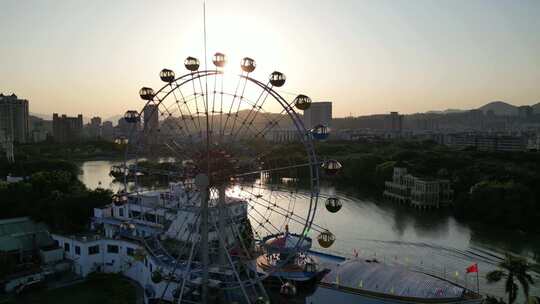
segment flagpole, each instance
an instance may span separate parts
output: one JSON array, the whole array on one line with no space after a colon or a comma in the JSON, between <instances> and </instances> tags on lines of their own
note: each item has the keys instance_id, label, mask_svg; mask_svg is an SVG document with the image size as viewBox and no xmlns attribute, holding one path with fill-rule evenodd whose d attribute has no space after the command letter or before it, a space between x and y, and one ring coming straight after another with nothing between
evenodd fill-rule
<instances>
[{"instance_id":1,"label":"flagpole","mask_svg":"<svg viewBox=\"0 0 540 304\"><path fill-rule=\"evenodd\" d=\"M477 291L478 295L480 295L479 280L479 270L477 266L476 277L477 275Z\"/></svg>"}]
</instances>

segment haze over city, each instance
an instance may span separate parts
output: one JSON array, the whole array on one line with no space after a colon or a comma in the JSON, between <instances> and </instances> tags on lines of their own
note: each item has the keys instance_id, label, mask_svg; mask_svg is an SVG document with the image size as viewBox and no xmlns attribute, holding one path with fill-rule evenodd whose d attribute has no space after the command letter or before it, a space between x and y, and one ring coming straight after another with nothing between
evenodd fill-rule
<instances>
[{"instance_id":1,"label":"haze over city","mask_svg":"<svg viewBox=\"0 0 540 304\"><path fill-rule=\"evenodd\" d=\"M540 0L0 0L0 304L157 304L164 303L221 304L392 304L415 303L446 304L540 304L540 63Z\"/></svg>"},{"instance_id":2,"label":"haze over city","mask_svg":"<svg viewBox=\"0 0 540 304\"><path fill-rule=\"evenodd\" d=\"M451 108L472 109L494 100L502 100L517 105L531 105L540 101L540 37L540 1L361 1L351 0L329 1L245 1L210 1L208 5L208 44L209 56L218 50L229 55L229 71L237 72L241 57L250 56L258 61L257 77L263 79L275 69L287 74L287 84L283 90L294 93L305 92L317 100L333 100L335 117L395 111L410 113ZM13 92L31 101L31 112L44 114L59 113L110 116L120 114L128 108L140 108L138 90L142 85L161 86L157 73L165 67L181 71L184 57L191 55L203 59L202 16L200 1L40 1L3 0L0 15L0 36L2 40L0 51L0 81L4 94Z\"/></svg>"}]
</instances>

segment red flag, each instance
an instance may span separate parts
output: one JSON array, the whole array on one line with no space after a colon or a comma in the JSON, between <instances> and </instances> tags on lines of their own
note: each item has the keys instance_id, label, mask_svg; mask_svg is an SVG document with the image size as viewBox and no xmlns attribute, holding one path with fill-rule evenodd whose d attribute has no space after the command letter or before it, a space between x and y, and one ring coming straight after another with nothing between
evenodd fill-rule
<instances>
[{"instance_id":1,"label":"red flag","mask_svg":"<svg viewBox=\"0 0 540 304\"><path fill-rule=\"evenodd\" d=\"M478 267L477 263L476 263L466 268L466 273L478 273Z\"/></svg>"}]
</instances>

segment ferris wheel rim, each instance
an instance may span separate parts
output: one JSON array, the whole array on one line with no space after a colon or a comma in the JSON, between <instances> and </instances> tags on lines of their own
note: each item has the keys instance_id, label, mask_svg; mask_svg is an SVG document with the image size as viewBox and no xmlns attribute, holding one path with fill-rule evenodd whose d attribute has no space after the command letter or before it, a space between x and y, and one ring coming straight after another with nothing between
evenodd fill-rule
<instances>
[{"instance_id":1,"label":"ferris wheel rim","mask_svg":"<svg viewBox=\"0 0 540 304\"><path fill-rule=\"evenodd\" d=\"M296 112L291 104L269 85L247 75L240 74L236 76L252 83L256 85L266 92L281 105L282 109L286 112L289 119L293 121L296 132L300 135L301 141L309 161L310 173L310 201L307 215L301 232L301 236L295 246L297 248L303 243L307 236L307 232L311 229L316 212L319 198L319 173L318 169L320 163L317 158L311 137L305 136L308 132L304 125L302 120ZM151 100L147 100L139 113L142 117L145 108L149 105L156 105L155 111L159 111L159 106L176 90L183 86L202 78L220 75L224 75L223 71L217 70L203 70L191 72L180 76L162 86L154 95ZM125 158L127 161L129 154L129 144L126 149ZM204 94L200 94L202 98L204 95L207 99L210 94L208 91ZM266 277L272 273L279 270L276 266ZM141 131L143 135L147 127L146 123ZM201 115L208 117L208 111L205 115ZM168 92L166 90L170 88Z\"/></svg>"}]
</instances>

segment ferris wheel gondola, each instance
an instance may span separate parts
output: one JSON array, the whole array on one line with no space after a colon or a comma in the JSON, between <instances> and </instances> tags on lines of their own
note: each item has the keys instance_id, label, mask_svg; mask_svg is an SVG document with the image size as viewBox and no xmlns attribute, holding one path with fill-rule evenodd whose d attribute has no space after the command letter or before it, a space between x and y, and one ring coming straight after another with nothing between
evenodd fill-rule
<instances>
[{"instance_id":1,"label":"ferris wheel gondola","mask_svg":"<svg viewBox=\"0 0 540 304\"><path fill-rule=\"evenodd\" d=\"M186 69L193 72L198 70L200 65L199 61L197 58L193 57L189 56L191 57L187 57L184 62L184 65Z\"/></svg>"},{"instance_id":2,"label":"ferris wheel gondola","mask_svg":"<svg viewBox=\"0 0 540 304\"><path fill-rule=\"evenodd\" d=\"M124 116L124 120L128 123L138 123L140 120L140 116L138 112L134 110L127 110Z\"/></svg>"},{"instance_id":3,"label":"ferris wheel gondola","mask_svg":"<svg viewBox=\"0 0 540 304\"><path fill-rule=\"evenodd\" d=\"M213 58L213 62L216 67L218 67L223 68L226 64L227 62L226 55L222 53L218 52L214 54Z\"/></svg>"},{"instance_id":4,"label":"ferris wheel gondola","mask_svg":"<svg viewBox=\"0 0 540 304\"><path fill-rule=\"evenodd\" d=\"M326 208L329 212L334 213L338 212L342 207L342 203L340 199L338 197L332 196L333 197L328 197L325 204Z\"/></svg>"},{"instance_id":5,"label":"ferris wheel gondola","mask_svg":"<svg viewBox=\"0 0 540 304\"><path fill-rule=\"evenodd\" d=\"M318 124L320 125L316 125L311 131L312 136L316 139L319 140L324 140L328 138L329 134L329 128L326 126L322 124Z\"/></svg>"},{"instance_id":6,"label":"ferris wheel gondola","mask_svg":"<svg viewBox=\"0 0 540 304\"><path fill-rule=\"evenodd\" d=\"M169 69L163 69L160 73L160 79L165 82L168 83L169 83L173 82L175 78L175 72Z\"/></svg>"},{"instance_id":7,"label":"ferris wheel gondola","mask_svg":"<svg viewBox=\"0 0 540 304\"><path fill-rule=\"evenodd\" d=\"M142 99L145 100L149 101L153 99L155 94L153 89L148 87L143 87L139 90L139 94Z\"/></svg>"}]
</instances>

